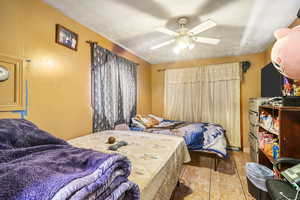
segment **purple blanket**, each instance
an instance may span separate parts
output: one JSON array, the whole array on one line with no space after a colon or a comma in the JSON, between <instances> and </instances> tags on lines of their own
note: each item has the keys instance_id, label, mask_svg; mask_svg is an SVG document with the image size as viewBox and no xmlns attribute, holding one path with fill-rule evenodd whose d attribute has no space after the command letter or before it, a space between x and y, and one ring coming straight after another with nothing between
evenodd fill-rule
<instances>
[{"instance_id":1,"label":"purple blanket","mask_svg":"<svg viewBox=\"0 0 300 200\"><path fill-rule=\"evenodd\" d=\"M39 129L29 121L12 119L1 119L0 125L0 199L37 200L44 200L52 199L56 200L71 199L87 199L136 200L140 199L139 190L138 186L128 180L131 168L130 162L124 156L116 154L106 154L95 151L73 147L64 141L57 138Z\"/></svg>"}]
</instances>

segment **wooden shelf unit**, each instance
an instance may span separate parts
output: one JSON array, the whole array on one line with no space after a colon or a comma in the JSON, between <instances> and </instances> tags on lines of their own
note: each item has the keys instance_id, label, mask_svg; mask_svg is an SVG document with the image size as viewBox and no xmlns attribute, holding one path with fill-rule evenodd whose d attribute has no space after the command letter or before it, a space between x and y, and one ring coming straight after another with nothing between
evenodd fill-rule
<instances>
[{"instance_id":1,"label":"wooden shelf unit","mask_svg":"<svg viewBox=\"0 0 300 200\"><path fill-rule=\"evenodd\" d=\"M274 135L274 137L278 137L279 141L279 158L282 157L300 158L300 107L282 107L274 106L264 105L259 107L259 118L262 110L264 110L270 113L274 116L279 116L279 124L280 130L277 132L271 131L267 129L260 124L259 130L262 131L267 132L270 134ZM263 151L259 149L259 157L258 161L260 165L261 164L271 168L274 161L273 157L272 157Z\"/></svg>"}]
</instances>

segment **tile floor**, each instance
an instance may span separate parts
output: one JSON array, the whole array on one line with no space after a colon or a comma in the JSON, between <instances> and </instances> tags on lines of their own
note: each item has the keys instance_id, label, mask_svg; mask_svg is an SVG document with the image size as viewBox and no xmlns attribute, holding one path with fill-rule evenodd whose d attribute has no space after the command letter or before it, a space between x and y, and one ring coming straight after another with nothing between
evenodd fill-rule
<instances>
[{"instance_id":1,"label":"tile floor","mask_svg":"<svg viewBox=\"0 0 300 200\"><path fill-rule=\"evenodd\" d=\"M200 156L196 153L192 153L192 162L184 166L181 177L181 184L177 188L174 195L174 200L254 200L248 192L247 185L246 176L244 167L246 162L250 162L250 158L248 153L239 152L235 152L231 151L229 159L220 161L217 171L214 171L214 160L211 158Z\"/></svg>"}]
</instances>

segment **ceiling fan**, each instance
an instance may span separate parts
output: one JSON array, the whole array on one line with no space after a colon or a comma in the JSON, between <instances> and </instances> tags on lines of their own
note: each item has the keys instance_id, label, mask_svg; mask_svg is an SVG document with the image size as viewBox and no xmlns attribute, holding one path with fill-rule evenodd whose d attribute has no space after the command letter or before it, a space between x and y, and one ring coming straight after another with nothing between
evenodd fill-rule
<instances>
[{"instance_id":1,"label":"ceiling fan","mask_svg":"<svg viewBox=\"0 0 300 200\"><path fill-rule=\"evenodd\" d=\"M210 20L208 20L204 22L189 30L185 26L188 22L188 18L186 17L182 17L177 20L179 27L179 28L176 32L168 29L166 28L159 28L155 30L173 37L172 39L162 43L156 45L151 47L152 48L149 49L154 50L173 43L176 42L177 44L174 49L174 53L178 54L184 50L190 50L194 48L196 42L209 44L216 45L220 42L220 39L204 37L197 36L198 34L211 28L217 25L214 21Z\"/></svg>"}]
</instances>

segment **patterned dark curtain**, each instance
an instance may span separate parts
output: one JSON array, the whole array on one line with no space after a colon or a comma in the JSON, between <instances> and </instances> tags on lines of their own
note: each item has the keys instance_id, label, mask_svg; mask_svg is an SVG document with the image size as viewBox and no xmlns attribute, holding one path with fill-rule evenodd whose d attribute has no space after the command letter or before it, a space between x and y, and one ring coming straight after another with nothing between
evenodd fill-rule
<instances>
[{"instance_id":1,"label":"patterned dark curtain","mask_svg":"<svg viewBox=\"0 0 300 200\"><path fill-rule=\"evenodd\" d=\"M91 44L92 52L92 95L93 117L93 132L113 129L116 124L125 123L129 124L131 117L136 116L137 92L137 65L101 47L96 44Z\"/></svg>"}]
</instances>

